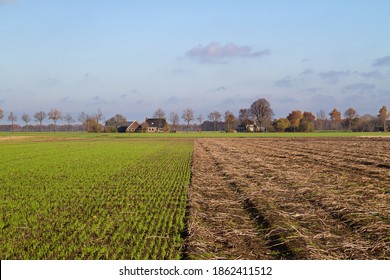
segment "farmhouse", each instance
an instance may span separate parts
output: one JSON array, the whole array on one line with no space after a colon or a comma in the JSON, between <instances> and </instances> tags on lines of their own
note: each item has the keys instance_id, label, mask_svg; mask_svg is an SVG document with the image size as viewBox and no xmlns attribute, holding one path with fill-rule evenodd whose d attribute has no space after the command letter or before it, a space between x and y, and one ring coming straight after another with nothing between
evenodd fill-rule
<instances>
[{"instance_id":1,"label":"farmhouse","mask_svg":"<svg viewBox=\"0 0 390 280\"><path fill-rule=\"evenodd\" d=\"M136 120L128 122L119 122L107 121L106 124L106 129L109 130L115 130L120 133L140 132L141 131L141 127L139 122Z\"/></svg>"},{"instance_id":2,"label":"farmhouse","mask_svg":"<svg viewBox=\"0 0 390 280\"><path fill-rule=\"evenodd\" d=\"M236 131L239 132L252 132L259 131L259 128L254 124L250 124L244 125L246 124L241 124L241 125L236 127Z\"/></svg>"},{"instance_id":3,"label":"farmhouse","mask_svg":"<svg viewBox=\"0 0 390 280\"><path fill-rule=\"evenodd\" d=\"M126 128L126 132L140 132L142 128L139 122L135 120L136 121L131 122L131 124Z\"/></svg>"},{"instance_id":4,"label":"farmhouse","mask_svg":"<svg viewBox=\"0 0 390 280\"><path fill-rule=\"evenodd\" d=\"M168 126L166 119L167 118L146 118L144 123L142 125L142 130L145 132L162 132L167 130Z\"/></svg>"}]
</instances>

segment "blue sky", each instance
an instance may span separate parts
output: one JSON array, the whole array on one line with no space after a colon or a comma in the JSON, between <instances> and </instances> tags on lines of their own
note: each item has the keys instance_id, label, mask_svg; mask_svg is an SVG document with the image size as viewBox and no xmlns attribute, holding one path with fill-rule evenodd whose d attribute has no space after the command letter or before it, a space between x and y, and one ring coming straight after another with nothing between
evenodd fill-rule
<instances>
[{"instance_id":1,"label":"blue sky","mask_svg":"<svg viewBox=\"0 0 390 280\"><path fill-rule=\"evenodd\" d=\"M130 119L142 120L160 107L168 114L172 111L180 113L188 107L205 116L215 110L222 112L229 110L237 114L239 109L248 107L259 98L267 98L277 117L285 117L292 110L329 112L335 107L343 112L352 105L360 114L377 114L382 105L390 105L390 0L362 1L357 0L303 1L260 0L218 1L144 1L98 1L0 0L0 106L7 116L11 110L18 115L56 108L63 112L77 115L81 112L95 113L99 107L107 119L118 112Z\"/></svg>"}]
</instances>

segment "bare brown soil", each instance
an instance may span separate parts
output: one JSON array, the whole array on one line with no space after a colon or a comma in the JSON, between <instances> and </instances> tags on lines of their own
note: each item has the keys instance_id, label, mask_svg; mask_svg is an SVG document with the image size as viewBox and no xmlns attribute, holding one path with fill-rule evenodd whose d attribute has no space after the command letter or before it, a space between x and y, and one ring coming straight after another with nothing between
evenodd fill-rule
<instances>
[{"instance_id":1,"label":"bare brown soil","mask_svg":"<svg viewBox=\"0 0 390 280\"><path fill-rule=\"evenodd\" d=\"M271 255L272 251L266 246L266 241L258 231L255 224L247 213L243 206L244 197L239 193L221 173L217 164L208 152L208 148L204 147L202 140L195 142L193 159L192 182L189 193L190 207L190 218L188 228L189 233L187 253L190 259L272 259Z\"/></svg>"},{"instance_id":2,"label":"bare brown soil","mask_svg":"<svg viewBox=\"0 0 390 280\"><path fill-rule=\"evenodd\" d=\"M390 259L390 140L385 138L330 138L302 139L197 139L195 143L192 185L190 189L190 208L188 250L189 258L200 259Z\"/></svg>"}]
</instances>

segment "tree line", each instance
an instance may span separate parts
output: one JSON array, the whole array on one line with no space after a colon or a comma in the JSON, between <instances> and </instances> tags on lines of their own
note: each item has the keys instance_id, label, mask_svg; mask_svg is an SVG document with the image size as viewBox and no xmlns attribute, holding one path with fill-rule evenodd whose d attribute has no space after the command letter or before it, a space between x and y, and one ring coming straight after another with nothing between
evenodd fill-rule
<instances>
[{"instance_id":1,"label":"tree line","mask_svg":"<svg viewBox=\"0 0 390 280\"><path fill-rule=\"evenodd\" d=\"M347 108L343 114L339 109L334 108L328 113L322 110L317 113L316 116L311 112L302 112L298 110L293 111L285 118L274 120L273 124L275 131L298 131L307 132L327 130L339 130L359 132L386 131L388 131L388 121L390 114L386 106L384 105L378 110L378 115L374 116L370 114L366 114L361 117L356 110L352 107Z\"/></svg>"},{"instance_id":2,"label":"tree line","mask_svg":"<svg viewBox=\"0 0 390 280\"><path fill-rule=\"evenodd\" d=\"M48 112L39 111L33 114L32 119L29 114L22 114L21 119L25 124L23 128L15 122L18 121L18 116L12 112L9 113L8 118L11 124L4 126L0 126L2 131L27 131L25 132L33 131L37 131L41 132L46 131L94 131L98 131L97 127L101 125L100 123L104 117L102 112L99 108L96 114L89 115L84 112L82 112L78 115L77 119L80 123L76 124L76 120L73 115L69 113L63 114L59 109L53 109ZM4 111L0 107L0 120L4 118ZM45 125L43 124L45 120L51 120L53 124ZM62 125L58 125L59 120L67 123ZM32 125L33 121L37 125Z\"/></svg>"},{"instance_id":3,"label":"tree line","mask_svg":"<svg viewBox=\"0 0 390 280\"><path fill-rule=\"evenodd\" d=\"M178 112L170 112L167 116L163 109L159 108L154 112L153 117L159 119L164 119L169 121L163 131L177 131L181 130L192 131L218 131L231 132L235 131L246 132L309 132L321 130L375 131L388 131L388 120L390 117L390 113L385 105L380 108L376 116L368 114L361 116L358 113L353 107L347 108L343 113L335 107L329 114L322 110L315 115L312 112L296 110L291 111L286 117L274 119L274 113L269 102L264 98L260 98L252 103L250 107L240 109L237 116L233 112L229 111L222 113L218 111L210 112L206 117L201 114L195 115L194 111L190 108L185 108L180 116ZM48 112L40 111L34 113L32 117L28 114L22 114L21 119L25 124L23 127L17 124L18 116L11 111L8 115L9 124L0 126L0 130L5 131L77 131L100 132L114 132L106 130L105 123L124 123L128 121L123 115L117 114L103 122L104 116L99 108L95 114L87 114L81 111L76 120L73 115L69 113L63 114L59 109L53 109ZM4 111L0 107L0 120L4 118ZM45 120L53 122L48 125L42 125ZM66 124L57 125L61 120ZM179 123L181 118L184 123Z\"/></svg>"}]
</instances>

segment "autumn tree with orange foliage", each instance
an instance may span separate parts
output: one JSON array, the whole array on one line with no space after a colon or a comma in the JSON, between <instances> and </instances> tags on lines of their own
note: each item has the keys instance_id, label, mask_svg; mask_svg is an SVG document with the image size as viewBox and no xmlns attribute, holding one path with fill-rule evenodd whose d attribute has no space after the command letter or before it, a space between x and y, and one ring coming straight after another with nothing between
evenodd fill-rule
<instances>
[{"instance_id":1,"label":"autumn tree with orange foliage","mask_svg":"<svg viewBox=\"0 0 390 280\"><path fill-rule=\"evenodd\" d=\"M228 132L232 132L234 128L234 125L236 121L236 118L232 112L228 111L226 111L224 116L226 125L226 131Z\"/></svg>"},{"instance_id":2,"label":"autumn tree with orange foliage","mask_svg":"<svg viewBox=\"0 0 390 280\"><path fill-rule=\"evenodd\" d=\"M300 131L303 131L310 132L314 131L314 123L316 118L312 112L304 112L303 115L302 119L300 121Z\"/></svg>"},{"instance_id":3,"label":"autumn tree with orange foliage","mask_svg":"<svg viewBox=\"0 0 390 280\"><path fill-rule=\"evenodd\" d=\"M299 126L300 122L303 117L303 115L301 111L297 110L293 111L287 116L287 118L292 126L293 126L295 132L297 127Z\"/></svg>"},{"instance_id":4,"label":"autumn tree with orange foliage","mask_svg":"<svg viewBox=\"0 0 390 280\"><path fill-rule=\"evenodd\" d=\"M335 107L329 114L333 124L334 129L338 129L342 119L341 118L341 113L342 112L338 111Z\"/></svg>"}]
</instances>

